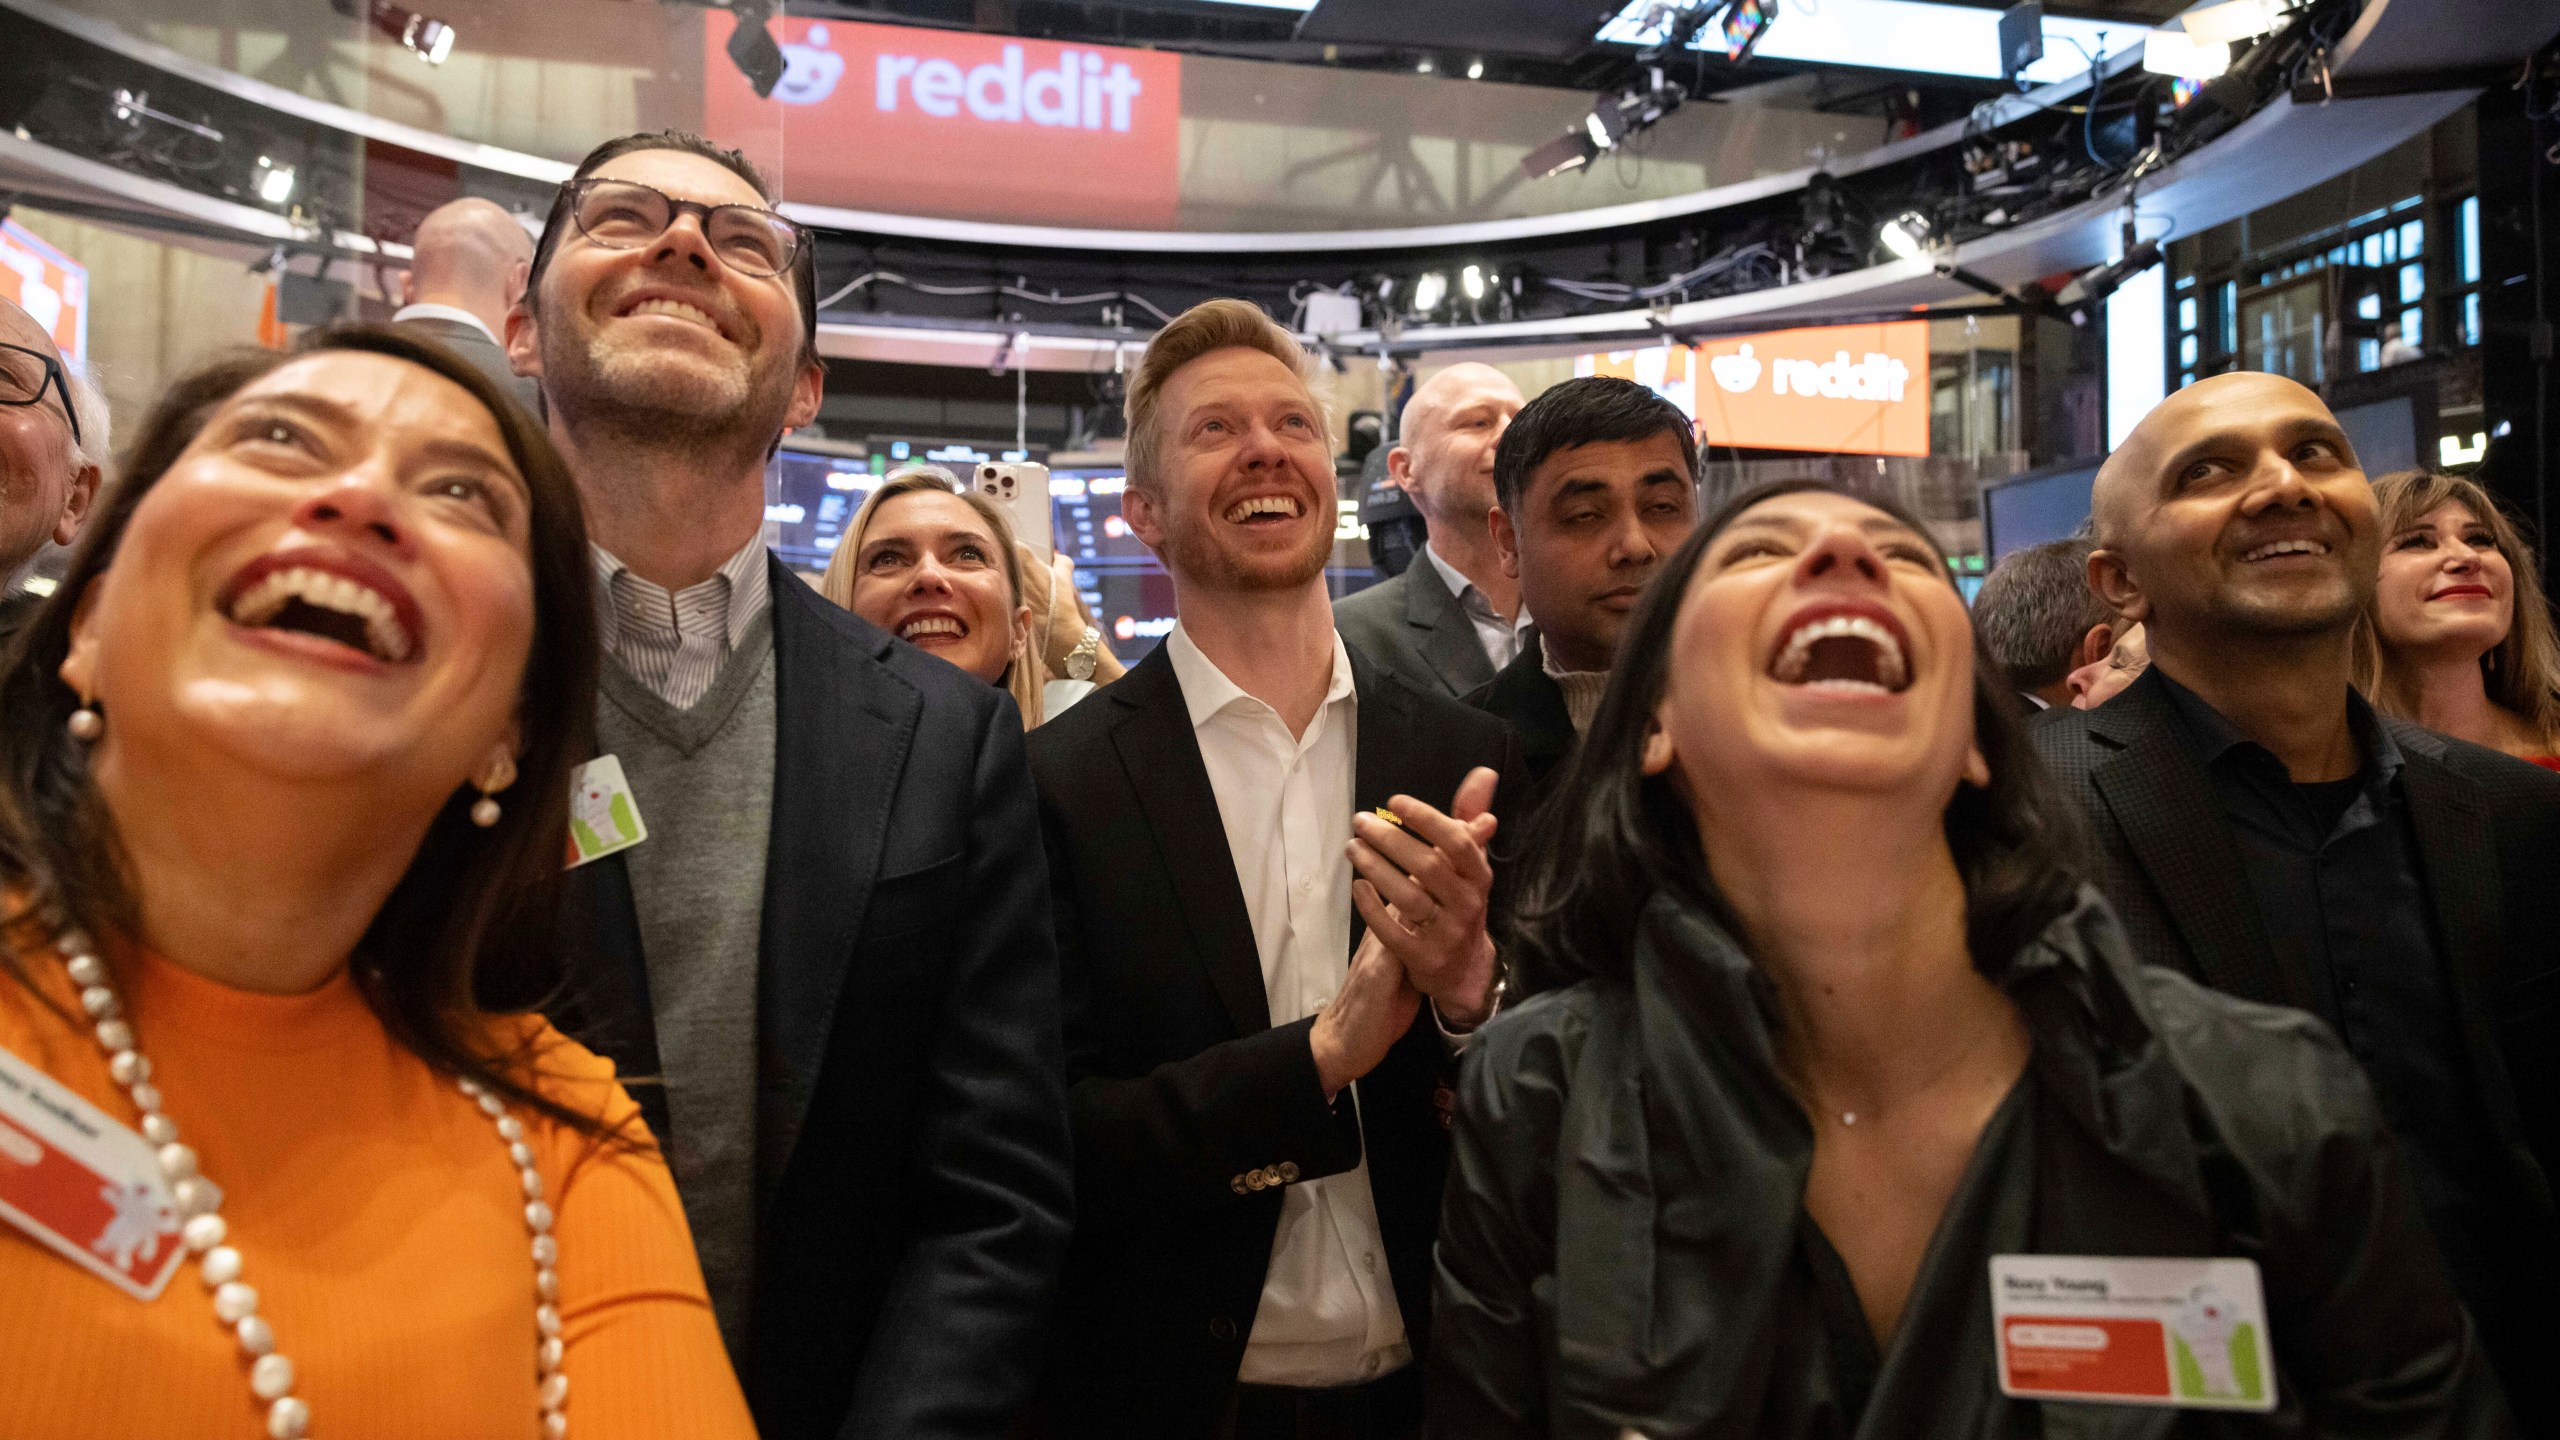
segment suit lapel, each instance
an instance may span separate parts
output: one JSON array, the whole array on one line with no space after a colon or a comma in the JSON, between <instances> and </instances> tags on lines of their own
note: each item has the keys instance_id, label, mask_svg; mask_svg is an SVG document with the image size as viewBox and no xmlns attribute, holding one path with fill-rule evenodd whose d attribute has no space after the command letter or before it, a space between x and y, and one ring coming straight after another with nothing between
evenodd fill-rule
<instances>
[{"instance_id":1,"label":"suit lapel","mask_svg":"<svg viewBox=\"0 0 2560 1440\"><path fill-rule=\"evenodd\" d=\"M624 855L615 852L573 871L563 909L568 931L564 948L574 959L571 982L561 1002L547 1007L553 1023L614 1063L654 1135L671 1150L673 1134L665 1087L654 1080L663 1069L655 1037L653 1003L638 926L636 904Z\"/></svg>"},{"instance_id":2,"label":"suit lapel","mask_svg":"<svg viewBox=\"0 0 2560 1440\"><path fill-rule=\"evenodd\" d=\"M1269 1008L1257 945L1217 802L1168 650L1160 644L1137 668L1101 693L1124 710L1110 733L1127 782L1157 848L1157 858L1176 897L1204 975L1240 1037L1270 1029Z\"/></svg>"},{"instance_id":3,"label":"suit lapel","mask_svg":"<svg viewBox=\"0 0 2560 1440\"><path fill-rule=\"evenodd\" d=\"M2522 1124L2512 1105L2513 1081L2506 1075L2491 998L2498 993L2503 897L2491 819L2474 786L2438 760L2433 737L2415 727L2387 721L2403 753L2401 787L2416 841L2416 860L2428 897L2478 1086L2503 1136L2513 1140Z\"/></svg>"},{"instance_id":4,"label":"suit lapel","mask_svg":"<svg viewBox=\"0 0 2560 1440\"><path fill-rule=\"evenodd\" d=\"M1491 680L1493 669L1458 598L1452 594L1429 557L1418 555L1406 573L1411 577L1406 593L1406 622L1427 632L1420 651L1452 695L1465 695Z\"/></svg>"},{"instance_id":5,"label":"suit lapel","mask_svg":"<svg viewBox=\"0 0 2560 1440\"><path fill-rule=\"evenodd\" d=\"M774 561L771 574L777 671L775 781L762 917L760 1018L766 1091L763 1122L772 1153L759 1157L764 1175L780 1175L805 1115L879 868L887 824L922 707L919 697L852 634L838 629L812 607L827 603Z\"/></svg>"},{"instance_id":6,"label":"suit lapel","mask_svg":"<svg viewBox=\"0 0 2560 1440\"><path fill-rule=\"evenodd\" d=\"M2155 677L2146 677L2107 705L2091 712L2090 730L2122 749L2093 769L2092 780L2206 983L2217 990L2266 1003L2303 1004L2309 1001L2309 979L2284 974L2248 887L2238 848L2216 804L2207 774L2180 738L2174 705Z\"/></svg>"},{"instance_id":7,"label":"suit lapel","mask_svg":"<svg viewBox=\"0 0 2560 1440\"><path fill-rule=\"evenodd\" d=\"M1357 700L1354 790L1354 813L1376 810L1399 792L1444 809L1454 797L1431 794L1430 777L1421 763L1424 751L1410 742L1418 722L1410 693L1357 650L1345 648L1350 657ZM1365 932L1365 922L1354 906L1349 939L1350 949L1355 952Z\"/></svg>"}]
</instances>

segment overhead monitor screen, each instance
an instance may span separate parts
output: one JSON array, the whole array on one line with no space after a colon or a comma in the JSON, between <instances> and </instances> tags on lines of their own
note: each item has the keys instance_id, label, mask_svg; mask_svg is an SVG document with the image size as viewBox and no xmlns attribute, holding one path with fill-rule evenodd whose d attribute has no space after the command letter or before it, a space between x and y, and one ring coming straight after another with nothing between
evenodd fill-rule
<instances>
[{"instance_id":1,"label":"overhead monitor screen","mask_svg":"<svg viewBox=\"0 0 2560 1440\"><path fill-rule=\"evenodd\" d=\"M1993 563L2019 549L2073 536L2090 517L2092 491L2098 467L2094 462L2051 467L2005 480L1983 488L1981 510L1985 545Z\"/></svg>"},{"instance_id":2,"label":"overhead monitor screen","mask_svg":"<svg viewBox=\"0 0 2560 1440\"><path fill-rule=\"evenodd\" d=\"M822 574L858 506L881 481L870 460L796 450L787 446L777 452L767 469L766 538L787 567L814 576Z\"/></svg>"},{"instance_id":3,"label":"overhead monitor screen","mask_svg":"<svg viewBox=\"0 0 2560 1440\"><path fill-rule=\"evenodd\" d=\"M1127 664L1141 659L1172 627L1176 613L1171 579L1152 552L1130 531L1119 506L1126 481L1122 471L1097 469L1052 471L1053 533L1057 544L1075 566L1078 588L1114 654Z\"/></svg>"}]
</instances>

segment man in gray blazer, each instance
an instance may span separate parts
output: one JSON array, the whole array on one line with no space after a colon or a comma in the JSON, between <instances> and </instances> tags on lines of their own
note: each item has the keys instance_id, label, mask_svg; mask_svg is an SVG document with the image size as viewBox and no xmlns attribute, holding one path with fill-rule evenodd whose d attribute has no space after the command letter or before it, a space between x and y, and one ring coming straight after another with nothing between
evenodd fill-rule
<instances>
[{"instance_id":1,"label":"man in gray blazer","mask_svg":"<svg viewBox=\"0 0 2560 1440\"><path fill-rule=\"evenodd\" d=\"M538 382L515 374L501 340L507 314L523 291L535 247L529 233L507 210L486 199L464 197L433 210L418 226L405 303L391 323L447 347L522 401L530 411L540 414Z\"/></svg>"},{"instance_id":2,"label":"man in gray blazer","mask_svg":"<svg viewBox=\"0 0 2560 1440\"><path fill-rule=\"evenodd\" d=\"M1499 439L1525 401L1510 378L1488 365L1468 363L1440 371L1419 387L1403 411L1399 443L1388 457L1389 475L1410 497L1427 524L1428 545L1401 574L1345 598L1334 606L1335 625L1345 641L1400 678L1430 693L1462 697L1486 684L1519 653L1527 620L1519 605L1517 581L1504 574L1491 537L1490 516L1496 502L1492 466Z\"/></svg>"}]
</instances>

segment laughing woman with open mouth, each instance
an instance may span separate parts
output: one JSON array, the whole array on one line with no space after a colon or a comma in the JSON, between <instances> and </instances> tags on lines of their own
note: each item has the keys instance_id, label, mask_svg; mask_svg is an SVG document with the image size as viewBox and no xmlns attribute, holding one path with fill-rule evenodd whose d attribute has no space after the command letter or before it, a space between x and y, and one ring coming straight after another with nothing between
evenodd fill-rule
<instances>
[{"instance_id":1,"label":"laughing woman with open mouth","mask_svg":"<svg viewBox=\"0 0 2560 1440\"><path fill-rule=\"evenodd\" d=\"M668 1173L609 1066L528 1015L492 1013L483 1000L542 997L572 764L584 756L597 666L584 525L563 464L532 420L459 359L384 330L319 333L292 354L225 359L178 383L156 408L58 592L0 671L0 1429L16 1440L86 1437L749 1436Z\"/></svg>"},{"instance_id":2,"label":"laughing woman with open mouth","mask_svg":"<svg viewBox=\"0 0 2560 1440\"><path fill-rule=\"evenodd\" d=\"M2503 1433L2507 1420L2360 1073L2312 1017L2230 999L2133 962L2116 921L2080 878L2074 829L1977 652L1965 608L1931 539L1899 511L1801 483L1743 495L1690 538L1640 601L1592 728L1531 846L1514 944L1515 990L1538 992L1483 1030L1465 1059L1438 1267L1428 1424L1439 1437L1735 1437ZM2060 1301L2137 1277L2152 1309L2053 1316L1995 1329L1994 1268L2006 1265ZM2244 1265L2126 1268L2140 1259Z\"/></svg>"}]
</instances>

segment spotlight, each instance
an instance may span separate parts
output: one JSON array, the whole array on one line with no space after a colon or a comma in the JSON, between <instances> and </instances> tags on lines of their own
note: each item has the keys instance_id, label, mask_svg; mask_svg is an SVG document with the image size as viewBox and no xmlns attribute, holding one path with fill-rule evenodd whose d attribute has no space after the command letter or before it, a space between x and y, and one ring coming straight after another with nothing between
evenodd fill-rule
<instances>
[{"instance_id":1,"label":"spotlight","mask_svg":"<svg viewBox=\"0 0 2560 1440\"><path fill-rule=\"evenodd\" d=\"M296 168L289 164L281 164L268 156L262 155L258 158L253 188L260 201L272 206L284 206L292 196L297 179Z\"/></svg>"},{"instance_id":2,"label":"spotlight","mask_svg":"<svg viewBox=\"0 0 2560 1440\"><path fill-rule=\"evenodd\" d=\"M2282 24L2289 8L2282 0L2225 0L2207 7L2188 11L2179 21L2187 36L2199 44L2231 44L2271 32Z\"/></svg>"},{"instance_id":3,"label":"spotlight","mask_svg":"<svg viewBox=\"0 0 2560 1440\"><path fill-rule=\"evenodd\" d=\"M2121 259L2086 270L2078 277L2079 294L2075 301L2075 323L2105 300L2128 280L2162 262L2163 253L2157 239L2127 243Z\"/></svg>"},{"instance_id":4,"label":"spotlight","mask_svg":"<svg viewBox=\"0 0 2560 1440\"><path fill-rule=\"evenodd\" d=\"M1600 153L1600 149L1584 131L1573 129L1524 156L1521 163L1523 171L1529 179L1543 179L1587 166Z\"/></svg>"},{"instance_id":5,"label":"spotlight","mask_svg":"<svg viewBox=\"0 0 2560 1440\"><path fill-rule=\"evenodd\" d=\"M2146 32L2142 64L2146 72L2196 80L2209 80L2223 75L2230 65L2230 45L2222 42L2201 42L2180 30L2156 29Z\"/></svg>"},{"instance_id":6,"label":"spotlight","mask_svg":"<svg viewBox=\"0 0 2560 1440\"><path fill-rule=\"evenodd\" d=\"M440 66L450 57L457 35L451 24L407 9L389 0L331 0L332 8L344 16L366 20L373 29L406 48L427 64Z\"/></svg>"},{"instance_id":7,"label":"spotlight","mask_svg":"<svg viewBox=\"0 0 2560 1440\"><path fill-rule=\"evenodd\" d=\"M1424 57L1417 63L1417 73L1428 75L1435 73L1435 62L1429 57Z\"/></svg>"},{"instance_id":8,"label":"spotlight","mask_svg":"<svg viewBox=\"0 0 2560 1440\"><path fill-rule=\"evenodd\" d=\"M1481 59L1475 59L1470 62L1466 72L1466 77L1471 80L1480 80L1484 72L1484 65Z\"/></svg>"},{"instance_id":9,"label":"spotlight","mask_svg":"<svg viewBox=\"0 0 2560 1440\"><path fill-rule=\"evenodd\" d=\"M776 11L776 0L731 0L729 7L736 24L726 46L727 53L748 81L758 98L768 98L786 71L786 63L768 26Z\"/></svg>"},{"instance_id":10,"label":"spotlight","mask_svg":"<svg viewBox=\"0 0 2560 1440\"><path fill-rule=\"evenodd\" d=\"M1461 284L1463 292L1470 301L1481 301L1486 293L1487 286L1485 274L1481 267L1475 264L1469 264L1464 267L1461 274Z\"/></svg>"},{"instance_id":11,"label":"spotlight","mask_svg":"<svg viewBox=\"0 0 2560 1440\"><path fill-rule=\"evenodd\" d=\"M1445 272L1431 271L1423 274L1416 283L1411 297L1411 308L1415 315L1428 315L1438 308L1447 295L1448 281Z\"/></svg>"},{"instance_id":12,"label":"spotlight","mask_svg":"<svg viewBox=\"0 0 2560 1440\"><path fill-rule=\"evenodd\" d=\"M1917 210L1905 212L1885 222L1878 230L1878 241L1898 259L1907 260L1918 258L1927 250L1931 227L1926 217Z\"/></svg>"}]
</instances>

